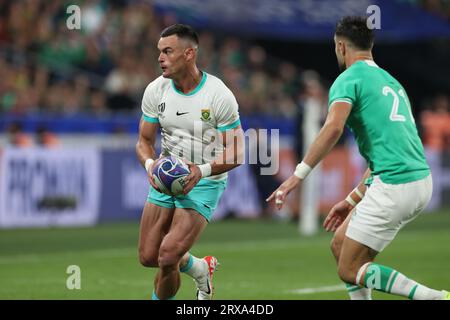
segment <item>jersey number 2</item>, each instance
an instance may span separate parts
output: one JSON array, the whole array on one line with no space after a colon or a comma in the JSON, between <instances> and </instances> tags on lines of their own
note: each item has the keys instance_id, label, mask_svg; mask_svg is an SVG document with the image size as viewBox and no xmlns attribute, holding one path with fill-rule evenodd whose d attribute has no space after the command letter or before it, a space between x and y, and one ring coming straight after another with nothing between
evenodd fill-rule
<instances>
[{"instance_id":1,"label":"jersey number 2","mask_svg":"<svg viewBox=\"0 0 450 320\"><path fill-rule=\"evenodd\" d=\"M414 117L413 117L410 105L405 93L403 89L400 89L397 96L397 94L392 88L388 86L384 86L382 91L383 95L388 96L386 95L391 94L394 98L391 111L390 118L391 121L399 121L403 122L407 120L406 119L404 115L398 114L399 100L399 99L398 95L399 95L402 97L408 110L408 112L413 123L415 123Z\"/></svg>"}]
</instances>

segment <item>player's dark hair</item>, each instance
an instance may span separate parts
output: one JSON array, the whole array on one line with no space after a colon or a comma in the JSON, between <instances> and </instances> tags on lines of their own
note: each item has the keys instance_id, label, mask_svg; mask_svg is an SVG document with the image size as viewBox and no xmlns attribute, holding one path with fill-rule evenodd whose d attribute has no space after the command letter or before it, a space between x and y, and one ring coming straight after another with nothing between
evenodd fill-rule
<instances>
[{"instance_id":1,"label":"player's dark hair","mask_svg":"<svg viewBox=\"0 0 450 320\"><path fill-rule=\"evenodd\" d=\"M350 16L346 16L341 19L337 24L335 34L337 36L343 37L349 40L353 45L359 49L364 50L368 50L372 48L374 41L374 34L373 30L368 28L366 23L367 17Z\"/></svg>"},{"instance_id":2,"label":"player's dark hair","mask_svg":"<svg viewBox=\"0 0 450 320\"><path fill-rule=\"evenodd\" d=\"M167 37L172 35L176 35L181 39L185 39L189 40L193 42L197 45L199 44L199 39L198 35L192 27L188 25L180 24L175 24L166 28L162 31L160 36L163 37Z\"/></svg>"}]
</instances>

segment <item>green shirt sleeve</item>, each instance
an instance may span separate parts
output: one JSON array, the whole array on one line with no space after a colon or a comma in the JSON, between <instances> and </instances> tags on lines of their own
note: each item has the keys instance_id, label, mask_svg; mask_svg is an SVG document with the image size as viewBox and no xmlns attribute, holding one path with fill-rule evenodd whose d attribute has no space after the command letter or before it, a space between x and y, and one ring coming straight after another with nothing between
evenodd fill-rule
<instances>
[{"instance_id":1,"label":"green shirt sleeve","mask_svg":"<svg viewBox=\"0 0 450 320\"><path fill-rule=\"evenodd\" d=\"M349 77L343 74L337 78L330 89L329 93L328 108L329 110L333 103L338 102L345 102L350 103L353 107L356 103L358 81Z\"/></svg>"}]
</instances>

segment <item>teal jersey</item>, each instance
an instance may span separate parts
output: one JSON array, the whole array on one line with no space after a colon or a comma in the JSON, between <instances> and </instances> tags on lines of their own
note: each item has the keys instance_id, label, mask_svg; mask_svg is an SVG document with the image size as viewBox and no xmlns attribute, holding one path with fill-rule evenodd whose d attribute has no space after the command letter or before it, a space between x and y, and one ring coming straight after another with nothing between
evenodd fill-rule
<instances>
[{"instance_id":1,"label":"teal jersey","mask_svg":"<svg viewBox=\"0 0 450 320\"><path fill-rule=\"evenodd\" d=\"M424 178L431 174L425 158L423 146L419 137L406 92L399 82L387 72L370 60L360 61L354 63L337 78L330 89L329 96L329 109L336 102L343 101L351 104L352 108L346 124L354 134L360 153L366 160L373 176L378 174L384 183L393 184L407 183Z\"/></svg>"}]
</instances>

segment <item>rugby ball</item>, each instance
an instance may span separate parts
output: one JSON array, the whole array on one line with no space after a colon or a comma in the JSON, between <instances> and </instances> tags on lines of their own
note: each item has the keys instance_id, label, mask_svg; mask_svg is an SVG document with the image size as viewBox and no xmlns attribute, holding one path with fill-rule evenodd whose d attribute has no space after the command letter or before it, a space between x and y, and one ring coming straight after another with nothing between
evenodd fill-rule
<instances>
[{"instance_id":1,"label":"rugby ball","mask_svg":"<svg viewBox=\"0 0 450 320\"><path fill-rule=\"evenodd\" d=\"M153 168L152 174L154 182L158 187L161 192L171 196L176 196L181 194L184 186L184 179L190 172L188 166L180 159L176 157L172 156L162 157L163 158L158 159Z\"/></svg>"}]
</instances>

